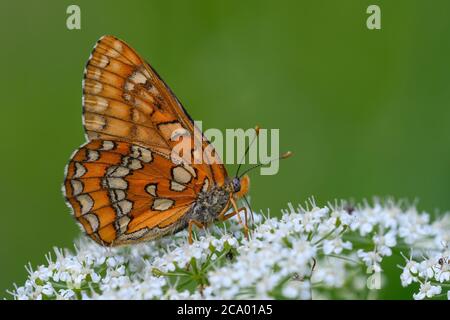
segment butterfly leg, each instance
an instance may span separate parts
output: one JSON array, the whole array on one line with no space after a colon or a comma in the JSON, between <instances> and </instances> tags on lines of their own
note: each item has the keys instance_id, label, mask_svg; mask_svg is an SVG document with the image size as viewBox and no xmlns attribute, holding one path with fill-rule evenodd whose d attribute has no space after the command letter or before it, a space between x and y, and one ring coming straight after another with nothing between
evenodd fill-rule
<instances>
[{"instance_id":1,"label":"butterfly leg","mask_svg":"<svg viewBox=\"0 0 450 320\"><path fill-rule=\"evenodd\" d=\"M191 218L188 223L188 233L189 235L188 240L189 244L192 244L193 242L193 236L192 238L193 230L193 225L197 226L199 228L203 228L206 226L200 222L196 220L192 220Z\"/></svg>"},{"instance_id":2,"label":"butterfly leg","mask_svg":"<svg viewBox=\"0 0 450 320\"><path fill-rule=\"evenodd\" d=\"M244 225L244 234L247 239L248 239L248 215L247 208L245 207L238 208L235 200L231 196L230 201L232 206L234 210L233 212L226 214L226 210L225 210L218 216L218 220L225 221L236 215L238 219L239 223ZM245 222L243 222L239 214L242 211L246 212L245 213L244 218L245 216Z\"/></svg>"},{"instance_id":3,"label":"butterfly leg","mask_svg":"<svg viewBox=\"0 0 450 320\"><path fill-rule=\"evenodd\" d=\"M244 234L247 240L249 239L248 230L248 212L246 207L244 207L238 208L235 200L232 196L230 200L230 201L237 214L239 222L239 223L243 224L244 228ZM244 211L244 224L239 214L240 211Z\"/></svg>"}]
</instances>

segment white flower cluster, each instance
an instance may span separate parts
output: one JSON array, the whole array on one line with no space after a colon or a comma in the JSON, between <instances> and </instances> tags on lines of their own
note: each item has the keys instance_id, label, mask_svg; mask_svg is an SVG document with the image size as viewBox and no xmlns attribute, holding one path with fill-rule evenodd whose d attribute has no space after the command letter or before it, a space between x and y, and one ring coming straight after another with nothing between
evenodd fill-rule
<instances>
[{"instance_id":1,"label":"white flower cluster","mask_svg":"<svg viewBox=\"0 0 450 320\"><path fill-rule=\"evenodd\" d=\"M311 201L304 206L295 208L290 204L279 219L267 217L262 214L254 214L253 229L248 240L243 236L242 229L237 220L212 226L206 231L198 232L196 241L190 246L187 242L187 232L183 231L173 236L142 244L118 248L104 248L84 238L78 244L74 252L55 249L55 253L47 256L47 264L38 267L34 270L28 265L29 277L23 286L17 287L10 293L16 299L279 299L376 298L379 281L373 281L373 276L382 274L382 261L386 257L403 252L411 252L410 258L406 258L400 278L402 285L407 286L417 283L419 292L413 295L415 299L419 299L444 296L449 298L450 272L448 243L450 243L450 215L443 215L441 219L432 223L428 214L419 212L412 206L405 208L400 204L390 201L354 206L342 203L319 207Z\"/></svg>"},{"instance_id":2,"label":"white flower cluster","mask_svg":"<svg viewBox=\"0 0 450 320\"><path fill-rule=\"evenodd\" d=\"M405 287L418 282L420 286L419 292L413 295L414 299L420 300L440 295L445 295L450 301L450 250L448 246L450 242L449 234L450 226L450 216L447 215L433 224L433 230L435 234L435 238L436 246L432 249L428 248L427 250L422 249L416 250L411 250L409 258L403 255L405 261L405 265L399 267L403 270L400 277L402 285ZM446 293L441 292L446 289Z\"/></svg>"}]
</instances>

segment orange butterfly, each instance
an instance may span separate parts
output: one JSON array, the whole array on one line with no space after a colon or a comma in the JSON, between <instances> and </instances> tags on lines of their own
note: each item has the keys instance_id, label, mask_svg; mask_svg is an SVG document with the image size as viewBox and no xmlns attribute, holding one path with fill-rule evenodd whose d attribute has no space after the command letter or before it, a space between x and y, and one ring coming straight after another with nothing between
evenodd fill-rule
<instances>
[{"instance_id":1,"label":"orange butterfly","mask_svg":"<svg viewBox=\"0 0 450 320\"><path fill-rule=\"evenodd\" d=\"M75 152L66 168L64 187L66 200L73 209L74 216L89 236L99 244L111 246L129 244L158 238L188 228L190 242L192 242L192 225L202 228L217 220L225 220L241 212L245 212L245 232L247 228L247 208L238 208L235 200L248 192L249 176L231 179L215 153L209 153L209 159L199 164L190 164L184 155L176 157L172 151L179 139L173 139L173 132L178 131L192 146L196 141L204 149L213 147L205 137L194 133L196 129L192 120L176 97L149 64L124 42L112 36L104 36L97 43L87 63L83 84L83 120L88 142ZM231 206L234 212L227 213Z\"/></svg>"}]
</instances>

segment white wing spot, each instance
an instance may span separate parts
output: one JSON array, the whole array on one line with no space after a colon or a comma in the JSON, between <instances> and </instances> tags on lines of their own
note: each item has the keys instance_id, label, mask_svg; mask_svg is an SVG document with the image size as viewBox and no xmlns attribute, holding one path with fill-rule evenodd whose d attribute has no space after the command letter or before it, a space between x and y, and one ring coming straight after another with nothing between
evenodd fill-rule
<instances>
[{"instance_id":1,"label":"white wing spot","mask_svg":"<svg viewBox=\"0 0 450 320\"><path fill-rule=\"evenodd\" d=\"M158 196L157 195L156 192L157 186L156 184L150 184L145 187L146 192L154 197Z\"/></svg>"},{"instance_id":2,"label":"white wing spot","mask_svg":"<svg viewBox=\"0 0 450 320\"><path fill-rule=\"evenodd\" d=\"M115 189L126 190L128 186L128 185L127 181L121 178L108 178L104 179L104 187L111 189Z\"/></svg>"},{"instance_id":3,"label":"white wing spot","mask_svg":"<svg viewBox=\"0 0 450 320\"><path fill-rule=\"evenodd\" d=\"M153 87L152 87L149 89L150 93L157 97L159 96L160 98L161 96L159 92L154 85Z\"/></svg>"},{"instance_id":4,"label":"white wing spot","mask_svg":"<svg viewBox=\"0 0 450 320\"><path fill-rule=\"evenodd\" d=\"M92 229L93 232L95 232L98 230L99 226L99 222L98 217L94 214L90 213L83 216L83 218L85 218L90 225Z\"/></svg>"},{"instance_id":5,"label":"white wing spot","mask_svg":"<svg viewBox=\"0 0 450 320\"><path fill-rule=\"evenodd\" d=\"M133 205L134 204L130 201L128 200L124 200L114 204L115 210L116 208L116 213L120 216L126 215L130 213L132 209Z\"/></svg>"},{"instance_id":6,"label":"white wing spot","mask_svg":"<svg viewBox=\"0 0 450 320\"><path fill-rule=\"evenodd\" d=\"M110 190L110 194L112 202L116 202L124 200L126 198L126 194L125 191L118 189L112 189L114 190Z\"/></svg>"},{"instance_id":7,"label":"white wing spot","mask_svg":"<svg viewBox=\"0 0 450 320\"><path fill-rule=\"evenodd\" d=\"M109 60L106 56L102 55L98 60L97 58L95 62L97 63L98 67L103 68L107 66L109 62Z\"/></svg>"},{"instance_id":8,"label":"white wing spot","mask_svg":"<svg viewBox=\"0 0 450 320\"><path fill-rule=\"evenodd\" d=\"M174 201L170 199L162 198L158 198L156 199L155 199L152 207L154 211L155 210L161 211L168 210L174 203Z\"/></svg>"},{"instance_id":9,"label":"white wing spot","mask_svg":"<svg viewBox=\"0 0 450 320\"><path fill-rule=\"evenodd\" d=\"M83 183L81 181L77 180L71 180L71 184L73 191L73 195L76 196L82 193L83 189Z\"/></svg>"},{"instance_id":10,"label":"white wing spot","mask_svg":"<svg viewBox=\"0 0 450 320\"><path fill-rule=\"evenodd\" d=\"M109 104L108 100L102 97L98 96L92 96L88 95L87 97L84 97L84 101L83 104L85 107L87 111L95 112L99 113L104 112L107 108Z\"/></svg>"},{"instance_id":11,"label":"white wing spot","mask_svg":"<svg viewBox=\"0 0 450 320\"><path fill-rule=\"evenodd\" d=\"M134 90L134 84L131 82L127 81L125 84L125 90L130 91Z\"/></svg>"},{"instance_id":12,"label":"white wing spot","mask_svg":"<svg viewBox=\"0 0 450 320\"><path fill-rule=\"evenodd\" d=\"M145 75L138 71L136 71L128 78L135 83L140 84L145 84L146 80L147 82L147 77L146 79Z\"/></svg>"},{"instance_id":13,"label":"white wing spot","mask_svg":"<svg viewBox=\"0 0 450 320\"><path fill-rule=\"evenodd\" d=\"M98 151L92 150L88 150L87 153L87 161L91 162L93 161L97 161L100 157L100 155Z\"/></svg>"},{"instance_id":14,"label":"white wing spot","mask_svg":"<svg viewBox=\"0 0 450 320\"><path fill-rule=\"evenodd\" d=\"M103 87L102 83L98 82L96 82L93 88L93 93L96 94L100 93L103 89Z\"/></svg>"},{"instance_id":15,"label":"white wing spot","mask_svg":"<svg viewBox=\"0 0 450 320\"><path fill-rule=\"evenodd\" d=\"M151 151L147 149L137 146L133 145L131 149L132 152L131 155L134 159L135 158L139 159L144 162L147 163L151 162L153 159Z\"/></svg>"},{"instance_id":16,"label":"white wing spot","mask_svg":"<svg viewBox=\"0 0 450 320\"><path fill-rule=\"evenodd\" d=\"M87 70L86 68L88 77L95 80L99 80L102 74L101 69L95 68L90 68L88 69Z\"/></svg>"},{"instance_id":17,"label":"white wing spot","mask_svg":"<svg viewBox=\"0 0 450 320\"><path fill-rule=\"evenodd\" d=\"M150 151L146 149L142 149L141 151L141 155L140 159L146 163L147 163L151 162L153 158L152 159L152 155L151 151Z\"/></svg>"},{"instance_id":18,"label":"white wing spot","mask_svg":"<svg viewBox=\"0 0 450 320\"><path fill-rule=\"evenodd\" d=\"M128 225L131 219L127 216L124 216L120 218L116 221L115 227L119 234L122 234L126 232Z\"/></svg>"},{"instance_id":19,"label":"white wing spot","mask_svg":"<svg viewBox=\"0 0 450 320\"><path fill-rule=\"evenodd\" d=\"M89 130L98 131L99 131L103 130L106 125L106 121L105 117L96 114L92 114L92 118L91 119L87 119L85 120L86 124L86 128L87 126Z\"/></svg>"},{"instance_id":20,"label":"white wing spot","mask_svg":"<svg viewBox=\"0 0 450 320\"><path fill-rule=\"evenodd\" d=\"M77 162L75 164L75 172L73 178L81 178L87 171L87 170L81 163Z\"/></svg>"},{"instance_id":21,"label":"white wing spot","mask_svg":"<svg viewBox=\"0 0 450 320\"><path fill-rule=\"evenodd\" d=\"M192 176L184 167L178 166L172 169L172 171L173 177L176 182L183 184L189 183L192 177Z\"/></svg>"},{"instance_id":22,"label":"white wing spot","mask_svg":"<svg viewBox=\"0 0 450 320\"><path fill-rule=\"evenodd\" d=\"M184 185L177 183L179 182L171 181L171 190L180 192L181 191L185 190L187 187Z\"/></svg>"},{"instance_id":23,"label":"white wing spot","mask_svg":"<svg viewBox=\"0 0 450 320\"><path fill-rule=\"evenodd\" d=\"M111 150L115 148L115 146L114 142L110 141L103 141L101 150L106 151L107 151Z\"/></svg>"},{"instance_id":24,"label":"white wing spot","mask_svg":"<svg viewBox=\"0 0 450 320\"><path fill-rule=\"evenodd\" d=\"M142 166L141 162L137 159L129 157L124 157L122 161L122 165L132 170L137 170L142 168Z\"/></svg>"},{"instance_id":25,"label":"white wing spot","mask_svg":"<svg viewBox=\"0 0 450 320\"><path fill-rule=\"evenodd\" d=\"M208 190L209 186L209 179L207 178L205 178L203 185L201 190L204 192L206 192Z\"/></svg>"},{"instance_id":26,"label":"white wing spot","mask_svg":"<svg viewBox=\"0 0 450 320\"><path fill-rule=\"evenodd\" d=\"M87 92L93 94L97 94L101 92L103 88L103 87L102 83L99 82L94 80L88 79L88 80L84 82L84 87Z\"/></svg>"},{"instance_id":27,"label":"white wing spot","mask_svg":"<svg viewBox=\"0 0 450 320\"><path fill-rule=\"evenodd\" d=\"M79 203L81 208L81 215L83 215L89 212L92 208L94 204L94 202L92 198L87 194L83 194L78 196L77 195L76 199Z\"/></svg>"},{"instance_id":28,"label":"white wing spot","mask_svg":"<svg viewBox=\"0 0 450 320\"><path fill-rule=\"evenodd\" d=\"M130 169L126 167L122 166L113 166L109 168L108 168L106 172L106 176L111 177L123 177L129 174L130 173Z\"/></svg>"}]
</instances>

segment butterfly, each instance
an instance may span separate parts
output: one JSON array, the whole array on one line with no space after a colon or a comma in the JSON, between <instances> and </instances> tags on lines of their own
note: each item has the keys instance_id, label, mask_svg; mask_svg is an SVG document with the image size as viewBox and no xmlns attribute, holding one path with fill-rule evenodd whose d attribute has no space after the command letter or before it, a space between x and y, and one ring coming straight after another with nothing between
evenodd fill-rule
<instances>
[{"instance_id":1,"label":"butterfly","mask_svg":"<svg viewBox=\"0 0 450 320\"><path fill-rule=\"evenodd\" d=\"M195 134L197 129L192 119L170 89L151 66L146 62L127 44L113 36L100 37L85 67L83 86L83 121L87 142L75 151L66 167L63 191L67 202L72 209L74 217L88 236L101 245L112 246L131 244L156 239L188 228L189 242L192 243L192 226L203 228L216 221L225 221L236 214L242 224L239 213L245 212L244 230L247 230L247 207L238 207L237 200L245 195L250 187L248 175L230 178L217 153L203 134ZM201 145L200 151L211 150L200 164L188 160L200 150L190 148L191 154L179 154L172 152L181 139L190 145Z\"/></svg>"}]
</instances>

